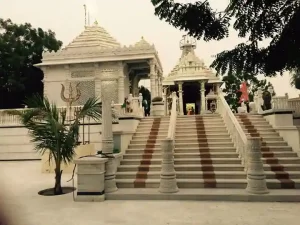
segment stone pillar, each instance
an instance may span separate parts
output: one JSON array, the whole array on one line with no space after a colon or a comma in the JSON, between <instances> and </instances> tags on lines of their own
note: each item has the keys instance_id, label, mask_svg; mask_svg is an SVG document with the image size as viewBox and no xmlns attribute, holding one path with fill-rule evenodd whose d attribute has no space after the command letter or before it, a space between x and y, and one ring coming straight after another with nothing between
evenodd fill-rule
<instances>
[{"instance_id":1,"label":"stone pillar","mask_svg":"<svg viewBox=\"0 0 300 225\"><path fill-rule=\"evenodd\" d=\"M250 193L257 194L265 194L269 193L266 183L266 177L264 173L262 158L261 149L261 139L258 137L252 137L248 136L247 139L247 186L246 191Z\"/></svg>"},{"instance_id":2,"label":"stone pillar","mask_svg":"<svg viewBox=\"0 0 300 225\"><path fill-rule=\"evenodd\" d=\"M162 163L160 181L159 191L162 193L174 193L179 191L177 184L176 176L176 172L174 166L174 140L170 139L166 139L161 142L162 158Z\"/></svg>"},{"instance_id":3,"label":"stone pillar","mask_svg":"<svg viewBox=\"0 0 300 225\"><path fill-rule=\"evenodd\" d=\"M149 73L150 79L150 87L151 97L151 101L155 96L156 98L156 82L155 78L156 80L155 69L155 65L153 60L150 60L149 64L150 66L150 75Z\"/></svg>"},{"instance_id":4,"label":"stone pillar","mask_svg":"<svg viewBox=\"0 0 300 225\"><path fill-rule=\"evenodd\" d=\"M183 82L178 82L178 86L179 100L179 115L184 115L183 104L183 92L182 88Z\"/></svg>"},{"instance_id":5,"label":"stone pillar","mask_svg":"<svg viewBox=\"0 0 300 225\"><path fill-rule=\"evenodd\" d=\"M106 154L109 158L107 164L106 162L105 184L105 192L109 193L110 192L117 191L116 183L115 178L115 174L114 169L115 171L113 160L113 143L112 120L112 109L111 105L113 98L112 99L111 87L112 81L106 81L102 80L101 84L101 88L102 110L102 152Z\"/></svg>"},{"instance_id":6,"label":"stone pillar","mask_svg":"<svg viewBox=\"0 0 300 225\"><path fill-rule=\"evenodd\" d=\"M125 93L124 80L125 78L122 74L118 79L118 100L119 104L122 104L124 101L125 97Z\"/></svg>"},{"instance_id":7,"label":"stone pillar","mask_svg":"<svg viewBox=\"0 0 300 225\"><path fill-rule=\"evenodd\" d=\"M204 114L206 110L206 104L205 106L206 101L205 100L205 81L200 81L200 87L201 85L200 91L200 95L201 99L200 97L201 103L201 110L200 114Z\"/></svg>"},{"instance_id":8,"label":"stone pillar","mask_svg":"<svg viewBox=\"0 0 300 225\"><path fill-rule=\"evenodd\" d=\"M105 158L95 157L86 157L74 160L74 162L77 166L77 194L74 201L89 202L100 202L105 200L105 190L104 192L105 186L105 163L109 160Z\"/></svg>"},{"instance_id":9,"label":"stone pillar","mask_svg":"<svg viewBox=\"0 0 300 225\"><path fill-rule=\"evenodd\" d=\"M95 81L95 95L101 102L102 97L101 99L101 82L100 78L96 78Z\"/></svg>"},{"instance_id":10,"label":"stone pillar","mask_svg":"<svg viewBox=\"0 0 300 225\"><path fill-rule=\"evenodd\" d=\"M164 106L164 115L167 116L168 112L167 114L168 109L167 111L168 104L167 99L167 92L166 94L167 89L165 88L163 91L162 96L163 94L162 98L163 96Z\"/></svg>"}]
</instances>

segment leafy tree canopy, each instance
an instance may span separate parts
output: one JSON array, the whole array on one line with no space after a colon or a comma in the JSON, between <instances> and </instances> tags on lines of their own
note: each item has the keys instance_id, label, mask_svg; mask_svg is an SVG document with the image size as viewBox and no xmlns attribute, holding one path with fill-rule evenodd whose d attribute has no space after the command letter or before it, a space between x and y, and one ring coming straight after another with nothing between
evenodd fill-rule
<instances>
[{"instance_id":1,"label":"leafy tree canopy","mask_svg":"<svg viewBox=\"0 0 300 225\"><path fill-rule=\"evenodd\" d=\"M238 37L249 39L237 45L234 49L224 51L216 55L216 57L211 66L216 70L218 74L252 74L252 76L259 74L263 74L267 76L275 76L277 72L281 73L286 70L291 70L296 68L300 68L300 0L231 0L225 10L220 13L211 7L208 0L204 0L186 4L176 3L172 0L150 0L155 8L155 14L173 26L187 32L189 35L198 39L202 38L206 41L223 39L229 36L229 26L232 19L233 27L238 33ZM261 41L270 40L268 47L259 47Z\"/></svg>"},{"instance_id":2,"label":"leafy tree canopy","mask_svg":"<svg viewBox=\"0 0 300 225\"><path fill-rule=\"evenodd\" d=\"M9 19L5 20L0 18L0 97L0 108L7 108L20 107L26 97L28 97L35 93L43 94L43 85L41 81L43 78L43 73L40 69L33 67L33 65L41 62L43 51L58 51L62 45L62 42L56 39L54 32L50 30L44 31L40 28L33 28L30 23L20 24L15 24Z\"/></svg>"}]
</instances>

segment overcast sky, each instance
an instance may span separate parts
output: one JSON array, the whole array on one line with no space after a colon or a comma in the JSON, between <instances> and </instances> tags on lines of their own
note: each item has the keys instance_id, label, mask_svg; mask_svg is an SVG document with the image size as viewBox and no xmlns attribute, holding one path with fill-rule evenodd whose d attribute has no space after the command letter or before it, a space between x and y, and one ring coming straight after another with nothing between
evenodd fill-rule
<instances>
[{"instance_id":1,"label":"overcast sky","mask_svg":"<svg viewBox=\"0 0 300 225\"><path fill-rule=\"evenodd\" d=\"M0 18L11 18L13 22L20 23L29 22L34 26L52 30L57 34L57 38L63 41L65 46L84 30L84 11L83 4L86 4L90 13L91 23L97 20L100 26L104 28L123 45L129 45L139 41L142 35L149 42L155 44L162 62L165 77L175 65L180 56L179 41L184 33L177 30L165 22L158 19L154 14L154 9L149 0L50 0L0 0ZM207 43L203 41L198 41L196 52L199 57L208 65L213 61L213 55L223 50L232 48L243 40L238 38L235 32L231 31L230 38L220 41L212 41ZM299 91L289 86L289 76L287 75L280 77L272 78L272 82L278 95L282 95L287 92L291 97L298 96ZM226 6L229 0L208 0L214 7L222 11ZM181 0L180 2L195 2L192 0Z\"/></svg>"}]
</instances>

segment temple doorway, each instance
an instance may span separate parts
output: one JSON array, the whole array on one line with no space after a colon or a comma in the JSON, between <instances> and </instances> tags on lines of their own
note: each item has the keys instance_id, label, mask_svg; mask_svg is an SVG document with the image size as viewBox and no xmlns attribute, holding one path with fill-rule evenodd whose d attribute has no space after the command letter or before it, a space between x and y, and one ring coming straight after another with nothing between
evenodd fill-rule
<instances>
[{"instance_id":1,"label":"temple doorway","mask_svg":"<svg viewBox=\"0 0 300 225\"><path fill-rule=\"evenodd\" d=\"M188 109L190 107L194 106L194 110L195 114L199 114L200 110L200 84L197 82L185 82L183 85L183 105L184 115L187 115Z\"/></svg>"}]
</instances>

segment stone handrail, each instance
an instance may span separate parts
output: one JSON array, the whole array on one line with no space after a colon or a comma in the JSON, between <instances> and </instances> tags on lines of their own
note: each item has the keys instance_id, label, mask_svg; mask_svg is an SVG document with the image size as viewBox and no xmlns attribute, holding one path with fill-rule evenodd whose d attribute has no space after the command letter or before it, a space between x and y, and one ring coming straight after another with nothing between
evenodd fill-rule
<instances>
[{"instance_id":1,"label":"stone handrail","mask_svg":"<svg viewBox=\"0 0 300 225\"><path fill-rule=\"evenodd\" d=\"M242 162L245 167L246 170L247 168L247 137L241 126L233 113L230 108L224 97L223 93L219 93L219 99L218 103L219 103L218 111L222 117L225 123L232 138L240 158Z\"/></svg>"},{"instance_id":2,"label":"stone handrail","mask_svg":"<svg viewBox=\"0 0 300 225\"><path fill-rule=\"evenodd\" d=\"M289 109L288 100L288 94L285 94L285 96L273 96L271 101L272 105L272 109L277 110L285 110Z\"/></svg>"},{"instance_id":3,"label":"stone handrail","mask_svg":"<svg viewBox=\"0 0 300 225\"><path fill-rule=\"evenodd\" d=\"M167 138L174 140L176 124L177 116L177 102L178 98L175 91L174 93L173 91L172 96L172 103L170 119L169 124L168 134Z\"/></svg>"},{"instance_id":4,"label":"stone handrail","mask_svg":"<svg viewBox=\"0 0 300 225\"><path fill-rule=\"evenodd\" d=\"M5 110L0 110L0 126L12 126L21 125L21 121L20 121L18 116L16 115L9 114L6 112L10 110L3 109ZM72 106L70 111L68 107L58 107L58 110L60 113L66 110L67 111L66 116L66 120L68 121L72 121L74 118L76 114L76 112L82 108L82 106ZM118 120L119 114L117 113L113 105L113 123L118 122ZM100 121L95 121L92 119L86 118L82 120L79 122L84 123L90 123L101 122L101 118ZM29 110L29 108L22 108L18 109L9 109L11 110L24 111Z\"/></svg>"},{"instance_id":5,"label":"stone handrail","mask_svg":"<svg viewBox=\"0 0 300 225\"><path fill-rule=\"evenodd\" d=\"M288 100L288 107L292 110L294 111L294 116L299 117L300 115L300 94L298 98L293 98Z\"/></svg>"}]
</instances>

